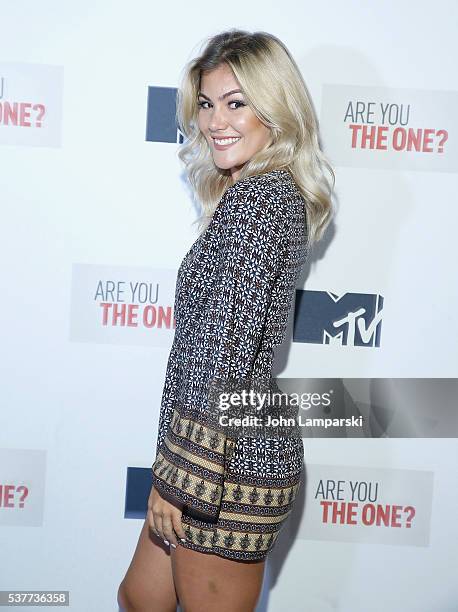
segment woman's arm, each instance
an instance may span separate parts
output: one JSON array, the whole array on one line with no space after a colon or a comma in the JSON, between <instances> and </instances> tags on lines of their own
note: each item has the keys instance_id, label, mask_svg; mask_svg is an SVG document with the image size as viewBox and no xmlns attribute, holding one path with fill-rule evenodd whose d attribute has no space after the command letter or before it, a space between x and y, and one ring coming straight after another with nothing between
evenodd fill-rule
<instances>
[{"instance_id":1,"label":"woman's arm","mask_svg":"<svg viewBox=\"0 0 458 612\"><path fill-rule=\"evenodd\" d=\"M250 377L262 337L267 313L271 301L272 289L282 265L287 236L288 219L283 202L268 191L261 191L254 181L234 190L221 212L220 223L224 224L224 233L215 273L214 285L208 306L192 341L200 344L195 359L187 365L187 379L202 385L201 393L208 394L208 379L245 379ZM223 489L227 442L224 433L213 431L201 409L181 414L179 405L153 465L153 480L156 487L177 500L211 516L217 516ZM218 444L212 443L218 437Z\"/></svg>"}]
</instances>

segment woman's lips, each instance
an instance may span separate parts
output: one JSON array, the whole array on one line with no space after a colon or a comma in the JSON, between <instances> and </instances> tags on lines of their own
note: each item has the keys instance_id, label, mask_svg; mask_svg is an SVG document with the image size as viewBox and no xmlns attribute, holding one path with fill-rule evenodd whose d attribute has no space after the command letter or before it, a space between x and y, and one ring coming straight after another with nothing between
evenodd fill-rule
<instances>
[{"instance_id":1,"label":"woman's lips","mask_svg":"<svg viewBox=\"0 0 458 612\"><path fill-rule=\"evenodd\" d=\"M213 143L216 150L225 150L234 145L238 143L240 139L240 136L237 141L231 142L227 144L218 144L213 138Z\"/></svg>"}]
</instances>

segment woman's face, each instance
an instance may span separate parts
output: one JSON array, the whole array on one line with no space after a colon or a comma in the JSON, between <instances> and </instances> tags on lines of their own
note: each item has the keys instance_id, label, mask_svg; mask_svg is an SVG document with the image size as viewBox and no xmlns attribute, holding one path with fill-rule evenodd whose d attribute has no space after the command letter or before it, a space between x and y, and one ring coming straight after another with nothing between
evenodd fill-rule
<instances>
[{"instance_id":1,"label":"woman's face","mask_svg":"<svg viewBox=\"0 0 458 612\"><path fill-rule=\"evenodd\" d=\"M271 138L270 129L263 124L256 116L245 101L238 84L230 68L226 63L213 70L202 72L198 101L199 107L198 124L210 147L215 165L222 169L229 169L235 183L244 164L257 152L267 144ZM222 138L223 142L219 144L218 140ZM235 137L236 141L230 140Z\"/></svg>"}]
</instances>

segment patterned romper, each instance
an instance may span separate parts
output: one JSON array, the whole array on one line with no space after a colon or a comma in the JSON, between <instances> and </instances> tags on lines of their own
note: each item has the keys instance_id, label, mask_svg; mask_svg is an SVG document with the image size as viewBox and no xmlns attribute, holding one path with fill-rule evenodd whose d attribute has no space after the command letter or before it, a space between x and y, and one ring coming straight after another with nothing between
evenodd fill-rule
<instances>
[{"instance_id":1,"label":"patterned romper","mask_svg":"<svg viewBox=\"0 0 458 612\"><path fill-rule=\"evenodd\" d=\"M248 561L264 559L275 544L279 531L290 513L299 487L304 458L304 449L301 437L266 438L240 437L233 439L213 430L205 420L209 383L213 376L221 380L271 376L274 347L283 341L298 276L308 253L307 220L304 200L289 171L281 169L241 179L227 189L217 206L210 222L183 259L177 274L174 310L176 325L174 338L168 360L161 404L155 462L152 466L153 485L165 496L183 504L182 524L186 534L185 547L237 560Z\"/></svg>"}]
</instances>

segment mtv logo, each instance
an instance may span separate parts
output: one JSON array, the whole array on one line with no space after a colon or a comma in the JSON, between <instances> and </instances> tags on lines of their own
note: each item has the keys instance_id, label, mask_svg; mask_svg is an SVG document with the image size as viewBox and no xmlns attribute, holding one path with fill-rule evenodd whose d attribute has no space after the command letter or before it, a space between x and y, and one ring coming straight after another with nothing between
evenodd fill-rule
<instances>
[{"instance_id":1,"label":"mtv logo","mask_svg":"<svg viewBox=\"0 0 458 612\"><path fill-rule=\"evenodd\" d=\"M383 297L379 295L356 293L345 293L342 297L327 291L296 290L296 297L293 330L293 341L330 345L333 344L353 346L379 347L380 343Z\"/></svg>"},{"instance_id":2,"label":"mtv logo","mask_svg":"<svg viewBox=\"0 0 458 612\"><path fill-rule=\"evenodd\" d=\"M146 132L146 141L155 142L177 143L181 144L185 140L176 123L176 101L177 89L169 87L148 86L147 105Z\"/></svg>"}]
</instances>

